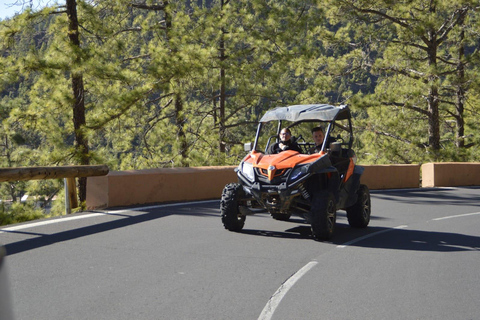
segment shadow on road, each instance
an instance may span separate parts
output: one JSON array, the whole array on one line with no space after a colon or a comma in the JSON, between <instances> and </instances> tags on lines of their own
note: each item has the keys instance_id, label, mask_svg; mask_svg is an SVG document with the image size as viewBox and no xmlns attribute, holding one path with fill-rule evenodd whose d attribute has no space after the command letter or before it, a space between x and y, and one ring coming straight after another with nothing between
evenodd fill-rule
<instances>
[{"instance_id":1,"label":"shadow on road","mask_svg":"<svg viewBox=\"0 0 480 320\"><path fill-rule=\"evenodd\" d=\"M218 216L218 212L206 213L210 212L211 208L205 208L201 209L189 207L177 207L174 211L163 208L152 210L139 211L119 214L117 213L105 213L105 215L119 217L119 219L68 230L51 234L44 234L22 230L17 230L13 231L1 230L5 233L10 233L32 235L37 237L10 243L3 244L6 250L8 256L57 243L87 236L133 225L173 215L211 216Z\"/></svg>"},{"instance_id":2,"label":"shadow on road","mask_svg":"<svg viewBox=\"0 0 480 320\"><path fill-rule=\"evenodd\" d=\"M239 233L258 236L273 237L293 239L305 239L312 238L311 233L310 227L306 226L300 226L285 231L285 232L276 231L260 230L248 229L244 229Z\"/></svg>"},{"instance_id":3,"label":"shadow on road","mask_svg":"<svg viewBox=\"0 0 480 320\"><path fill-rule=\"evenodd\" d=\"M417 251L440 252L480 251L480 237L455 233L445 232L428 231L401 229L369 228L369 233L383 232L369 238L350 244L350 246L369 248Z\"/></svg>"},{"instance_id":4,"label":"shadow on road","mask_svg":"<svg viewBox=\"0 0 480 320\"><path fill-rule=\"evenodd\" d=\"M369 227L365 229L352 229L346 223L337 223L337 228L335 236L328 244L341 245L347 243L351 246L385 249L402 250L449 252L456 251L480 251L480 237L464 235L455 233L432 232L415 230L381 228L377 227ZM200 209L186 205L173 210L166 208L132 212L125 208L126 212L109 214L118 217L118 219L70 230L49 234L34 233L29 231L2 231L8 233L28 234L35 237L30 239L4 244L8 255L11 255L61 242L116 229L173 215L212 216L218 217L218 204L216 203ZM461 193L455 192L448 188L442 189L419 189L372 192L372 196L378 199L401 201L408 199L409 202L429 205L441 202L447 205L464 204L476 204L480 203L480 197L469 193L470 189L480 189L477 187L463 188ZM291 218L290 222L297 225L289 228L283 232L279 231L244 229L239 233L258 236L294 239L312 239L310 227L302 218ZM372 219L383 219L380 217L372 216ZM382 234L367 236L377 232ZM341 211L336 215L342 217ZM358 240L363 237L367 238Z\"/></svg>"},{"instance_id":5,"label":"shadow on road","mask_svg":"<svg viewBox=\"0 0 480 320\"><path fill-rule=\"evenodd\" d=\"M341 224L337 223L336 233L331 241L323 242L329 244L379 249L405 250L412 251L447 252L470 251L480 251L480 237L446 232L438 232L377 227L369 227L365 229L354 229L345 224ZM305 239L312 238L310 227L306 225L300 226L288 229L283 232L276 231L256 230L249 229L241 231L241 233L259 236L284 238L293 239Z\"/></svg>"},{"instance_id":6,"label":"shadow on road","mask_svg":"<svg viewBox=\"0 0 480 320\"><path fill-rule=\"evenodd\" d=\"M405 201L406 198L410 204L432 205L438 205L440 201L444 205L477 205L480 201L480 196L474 193L470 193L469 190L478 190L480 187L459 187L457 188L426 188L397 190L372 190L371 193L372 197L383 200L392 201ZM457 192L460 188L463 192Z\"/></svg>"}]
</instances>

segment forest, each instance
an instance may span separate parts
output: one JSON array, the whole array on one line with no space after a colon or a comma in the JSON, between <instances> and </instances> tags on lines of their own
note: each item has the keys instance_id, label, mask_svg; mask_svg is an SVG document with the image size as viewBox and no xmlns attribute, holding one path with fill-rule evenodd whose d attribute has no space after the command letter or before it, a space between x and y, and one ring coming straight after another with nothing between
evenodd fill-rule
<instances>
[{"instance_id":1,"label":"forest","mask_svg":"<svg viewBox=\"0 0 480 320\"><path fill-rule=\"evenodd\" d=\"M111 170L133 170L164 167L235 165L246 155L242 145L253 140L257 122L265 111L278 106L315 103L348 104L352 110L355 135L354 148L361 164L401 164L450 161L467 162L478 161L480 136L477 126L480 79L480 28L478 0L257 0L245 1L223 0L198 1L114 0L67 0L63 3L36 10L27 9L13 17L0 22L0 167L12 167L107 164ZM8 212L46 205L62 192L62 180L0 183L0 221ZM80 202L86 201L86 179L78 179ZM33 204L21 203L20 199L25 193L36 197Z\"/></svg>"}]
</instances>

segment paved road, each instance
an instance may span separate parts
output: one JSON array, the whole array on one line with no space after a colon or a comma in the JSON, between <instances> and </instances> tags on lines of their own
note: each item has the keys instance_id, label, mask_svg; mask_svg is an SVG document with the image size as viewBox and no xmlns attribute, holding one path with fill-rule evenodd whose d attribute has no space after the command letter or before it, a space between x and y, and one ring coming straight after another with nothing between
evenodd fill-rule
<instances>
[{"instance_id":1,"label":"paved road","mask_svg":"<svg viewBox=\"0 0 480 320\"><path fill-rule=\"evenodd\" d=\"M6 264L16 319L273 319L478 319L480 312L480 188L448 188L437 189L372 192L373 217L370 226L362 230L349 229L344 211L339 211L336 235L332 242L317 242L311 239L308 225L295 218L288 222L277 221L264 214L248 216L243 232L235 233L224 230L219 217L218 201L131 209L90 212L33 224L17 225L0 231L0 244L5 244L7 251Z\"/></svg>"}]
</instances>

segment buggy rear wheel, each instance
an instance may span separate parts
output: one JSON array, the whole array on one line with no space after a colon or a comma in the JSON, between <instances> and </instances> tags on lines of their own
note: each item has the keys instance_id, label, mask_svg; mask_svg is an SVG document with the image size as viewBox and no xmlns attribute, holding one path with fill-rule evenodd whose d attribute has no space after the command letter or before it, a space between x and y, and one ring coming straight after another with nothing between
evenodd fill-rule
<instances>
[{"instance_id":1,"label":"buggy rear wheel","mask_svg":"<svg viewBox=\"0 0 480 320\"><path fill-rule=\"evenodd\" d=\"M329 240L333 236L335 228L336 218L336 207L334 195L330 192L326 191L321 191L313 197L312 201L311 212L311 225L312 233L315 239L320 240Z\"/></svg>"},{"instance_id":2,"label":"buggy rear wheel","mask_svg":"<svg viewBox=\"0 0 480 320\"><path fill-rule=\"evenodd\" d=\"M350 207L346 208L347 215L348 221L350 226L354 228L366 228L369 224L371 212L371 202L369 190L367 186L362 184L359 188L357 192L357 200L355 204Z\"/></svg>"},{"instance_id":3,"label":"buggy rear wheel","mask_svg":"<svg viewBox=\"0 0 480 320\"><path fill-rule=\"evenodd\" d=\"M239 207L239 203L244 195L243 189L241 185L237 183L231 183L227 184L223 190L220 205L221 219L224 226L226 230L233 231L239 231L243 229L246 217L245 215L240 212Z\"/></svg>"}]
</instances>

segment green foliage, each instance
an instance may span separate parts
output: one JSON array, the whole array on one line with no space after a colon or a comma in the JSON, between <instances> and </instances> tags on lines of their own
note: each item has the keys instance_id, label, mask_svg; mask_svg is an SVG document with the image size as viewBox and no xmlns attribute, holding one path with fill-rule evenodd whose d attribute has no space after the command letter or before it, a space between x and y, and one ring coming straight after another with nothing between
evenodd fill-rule
<instances>
[{"instance_id":1,"label":"green foliage","mask_svg":"<svg viewBox=\"0 0 480 320\"><path fill-rule=\"evenodd\" d=\"M65 189L63 188L61 189L60 189L56 195L56 200L54 200L50 209L49 216L60 216L65 214ZM72 212L76 212L73 209Z\"/></svg>"},{"instance_id":2,"label":"green foliage","mask_svg":"<svg viewBox=\"0 0 480 320\"><path fill-rule=\"evenodd\" d=\"M149 2L142 6L127 0L107 1L76 1L79 23L80 46L71 45L68 35L68 18L59 7L53 6L38 12L27 11L10 20L0 21L0 167L79 164L76 136L80 133L89 140L89 163L105 163L113 170L123 170L182 166L235 165L244 156L243 143L253 140L257 121L267 109L294 103L348 103L353 110L356 133L355 148L362 163L421 163L429 161L473 161L479 157L478 145L480 138L476 124L479 113L479 40L478 5L474 0L396 2L383 0L280 0L189 2L176 0L160 3L165 6L160 10ZM79 130L74 130L72 75L81 75L84 87L85 123ZM59 188L54 181L30 186L29 192L47 198ZM28 188L23 182L0 186L2 196L17 197Z\"/></svg>"},{"instance_id":3,"label":"green foliage","mask_svg":"<svg viewBox=\"0 0 480 320\"><path fill-rule=\"evenodd\" d=\"M429 3L415 1L392 3L388 1L361 1L350 0L339 2L338 8L346 17L376 27L370 30L361 28L362 35L356 37L358 46L368 45L369 49L362 52L375 54L369 68L370 72L377 77L373 94L360 95L355 98L358 106L363 106L369 115L363 122L363 129L371 132L359 135L372 140L367 146L371 150L361 150L369 155L372 161L409 163L431 161L459 161L470 158L471 151L466 146L473 146L476 134L466 135L462 122L469 118L467 109L464 105L471 96L464 94L471 91L478 68L478 53L471 48L476 47L478 27L477 8L473 1L433 1ZM367 39L373 40L372 45L363 42Z\"/></svg>"},{"instance_id":4,"label":"green foliage","mask_svg":"<svg viewBox=\"0 0 480 320\"><path fill-rule=\"evenodd\" d=\"M34 220L47 217L42 210L35 209L34 205L30 202L22 203L16 202L11 204L7 204L3 201L0 205L0 225L5 225L23 222Z\"/></svg>"}]
</instances>

